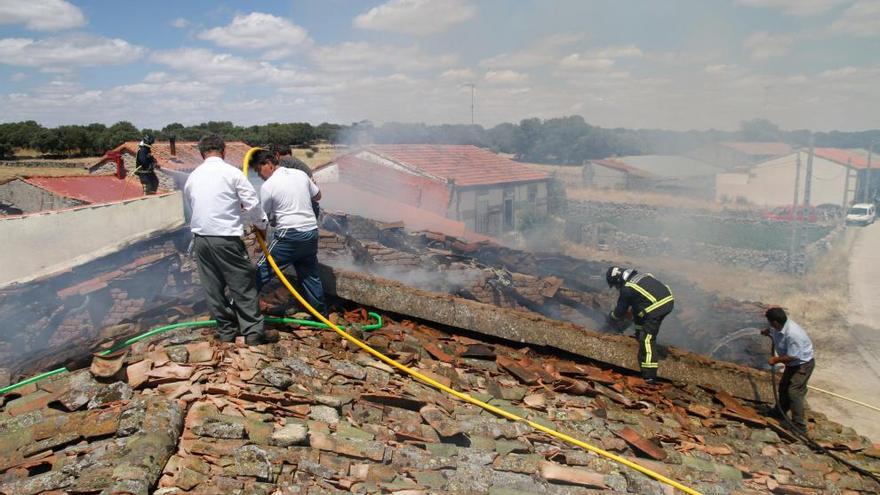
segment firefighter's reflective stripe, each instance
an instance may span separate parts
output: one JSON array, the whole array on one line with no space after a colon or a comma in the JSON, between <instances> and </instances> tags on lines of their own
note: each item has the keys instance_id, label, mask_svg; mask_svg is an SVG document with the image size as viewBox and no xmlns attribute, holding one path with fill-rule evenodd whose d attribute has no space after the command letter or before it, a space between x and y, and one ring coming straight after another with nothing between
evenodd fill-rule
<instances>
[{"instance_id":1,"label":"firefighter's reflective stripe","mask_svg":"<svg viewBox=\"0 0 880 495\"><path fill-rule=\"evenodd\" d=\"M644 312L649 313L658 308L668 303L673 301L673 295L670 295L660 300L655 302L646 308Z\"/></svg>"},{"instance_id":2,"label":"firefighter's reflective stripe","mask_svg":"<svg viewBox=\"0 0 880 495\"><path fill-rule=\"evenodd\" d=\"M628 282L624 286L632 288L641 294L646 298L652 303L656 303L657 299L647 291L641 287L634 283Z\"/></svg>"},{"instance_id":3,"label":"firefighter's reflective stripe","mask_svg":"<svg viewBox=\"0 0 880 495\"><path fill-rule=\"evenodd\" d=\"M640 364L642 368L658 368L659 366L658 362L653 362L653 355L651 342L652 336L650 333L645 336L643 342L645 353L645 361Z\"/></svg>"}]
</instances>

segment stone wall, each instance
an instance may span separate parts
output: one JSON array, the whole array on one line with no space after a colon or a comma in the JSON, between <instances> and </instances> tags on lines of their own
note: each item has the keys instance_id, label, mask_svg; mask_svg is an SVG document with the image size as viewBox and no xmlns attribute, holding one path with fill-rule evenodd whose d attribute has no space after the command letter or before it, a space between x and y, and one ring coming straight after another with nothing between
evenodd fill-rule
<instances>
[{"instance_id":1,"label":"stone wall","mask_svg":"<svg viewBox=\"0 0 880 495\"><path fill-rule=\"evenodd\" d=\"M827 250L838 234L836 228L822 238L805 246L795 254L794 267L789 260L787 242L782 243L786 248L753 248L725 245L718 242L702 241L672 232L665 232L661 235L649 235L626 230L627 223L642 223L654 221L663 221L665 216L671 219L701 223L715 227L730 226L732 240L738 240L734 233L751 228L776 233L786 241L791 237L790 223L763 219L757 212L732 210L715 213L707 211L696 211L684 212L673 207L591 202L570 202L566 226L566 237L573 242L630 255L669 257L674 256L692 260L705 261L756 269L782 272L792 270L802 272L808 260ZM828 225L804 224L804 237L811 238L828 229Z\"/></svg>"},{"instance_id":2,"label":"stone wall","mask_svg":"<svg viewBox=\"0 0 880 495\"><path fill-rule=\"evenodd\" d=\"M4 184L0 185L0 202L4 203L20 210L24 214L33 213L42 211L64 209L86 204L82 201L56 195L38 187L32 185L20 179L14 179Z\"/></svg>"}]
</instances>

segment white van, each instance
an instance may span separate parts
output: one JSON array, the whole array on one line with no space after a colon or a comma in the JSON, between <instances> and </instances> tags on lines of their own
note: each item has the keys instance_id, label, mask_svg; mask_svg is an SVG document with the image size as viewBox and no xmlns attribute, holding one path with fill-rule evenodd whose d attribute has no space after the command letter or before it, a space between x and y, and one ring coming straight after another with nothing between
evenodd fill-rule
<instances>
[{"instance_id":1,"label":"white van","mask_svg":"<svg viewBox=\"0 0 880 495\"><path fill-rule=\"evenodd\" d=\"M875 204L865 203L853 205L848 211L846 217L846 225L868 225L874 223L875 217Z\"/></svg>"}]
</instances>

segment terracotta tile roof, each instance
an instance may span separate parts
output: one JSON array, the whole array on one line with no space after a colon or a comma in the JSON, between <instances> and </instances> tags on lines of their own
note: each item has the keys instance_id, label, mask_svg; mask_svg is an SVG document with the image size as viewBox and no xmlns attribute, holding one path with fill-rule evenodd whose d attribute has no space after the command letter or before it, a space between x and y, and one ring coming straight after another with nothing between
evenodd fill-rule
<instances>
[{"instance_id":1,"label":"terracotta tile roof","mask_svg":"<svg viewBox=\"0 0 880 495\"><path fill-rule=\"evenodd\" d=\"M412 170L423 172L428 175L454 182L458 186L474 186L547 180L548 174L530 169L522 164L475 146L465 145L422 145L407 144L403 145L371 145L364 149Z\"/></svg>"},{"instance_id":2,"label":"terracotta tile roof","mask_svg":"<svg viewBox=\"0 0 880 495\"><path fill-rule=\"evenodd\" d=\"M447 183L441 179L416 175L384 166L371 161L365 160L350 154L341 157L334 162L345 171L340 174L340 180L361 190L384 197L393 197L396 202L404 203L445 216L449 204L451 193Z\"/></svg>"},{"instance_id":3,"label":"terracotta tile roof","mask_svg":"<svg viewBox=\"0 0 880 495\"><path fill-rule=\"evenodd\" d=\"M783 156L790 153L794 150L789 144L781 142L722 142L718 145L730 148L747 155L758 156Z\"/></svg>"},{"instance_id":4,"label":"terracotta tile roof","mask_svg":"<svg viewBox=\"0 0 880 495\"><path fill-rule=\"evenodd\" d=\"M843 165L849 165L855 168L864 169L868 166L867 160L868 156L868 151L861 149L822 148L815 148L814 152L816 156L830 160ZM880 168L880 164L876 155L872 160L872 168Z\"/></svg>"},{"instance_id":5,"label":"terracotta tile roof","mask_svg":"<svg viewBox=\"0 0 880 495\"><path fill-rule=\"evenodd\" d=\"M187 172L191 171L204 162L197 148L198 142L176 142L176 155L172 157L170 151L170 144L166 141L153 143L152 151L158 162L160 167L171 170ZM244 157L251 147L242 141L228 141L226 145L226 154L225 161L240 168ZM133 155L137 153L138 141L128 141L110 151L126 153ZM107 162L108 157L103 157L88 168L94 168Z\"/></svg>"},{"instance_id":6,"label":"terracotta tile roof","mask_svg":"<svg viewBox=\"0 0 880 495\"><path fill-rule=\"evenodd\" d=\"M23 181L57 195L90 203L100 203L120 201L143 196L143 188L137 180L130 178L122 180L110 175L93 175L91 176L44 177L30 177L22 178Z\"/></svg>"},{"instance_id":7,"label":"terracotta tile roof","mask_svg":"<svg viewBox=\"0 0 880 495\"><path fill-rule=\"evenodd\" d=\"M630 166L624 163L611 158L605 158L607 159L591 160L590 162L597 165L621 171L635 176L648 178L653 176L653 174Z\"/></svg>"},{"instance_id":8,"label":"terracotta tile roof","mask_svg":"<svg viewBox=\"0 0 880 495\"><path fill-rule=\"evenodd\" d=\"M430 230L454 236L458 236L470 241L487 240L491 238L465 229L464 223L446 218L441 214L437 214L389 198L389 195L381 196L372 192L363 190L351 185L337 182L319 184L322 194L321 206L328 211L333 211L354 214L383 222L391 222L402 221L408 230Z\"/></svg>"}]
</instances>

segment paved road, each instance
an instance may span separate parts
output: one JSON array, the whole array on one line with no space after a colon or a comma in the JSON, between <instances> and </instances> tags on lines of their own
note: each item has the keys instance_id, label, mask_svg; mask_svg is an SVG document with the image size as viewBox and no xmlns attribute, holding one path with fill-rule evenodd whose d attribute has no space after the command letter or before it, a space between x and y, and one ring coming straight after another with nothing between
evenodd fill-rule
<instances>
[{"instance_id":1,"label":"paved road","mask_svg":"<svg viewBox=\"0 0 880 495\"><path fill-rule=\"evenodd\" d=\"M850 255L848 271L849 287L848 317L851 340L849 353L835 356L825 355L824 361L822 350L817 348L817 365L812 385L880 407L880 222L863 228L851 227L858 229ZM876 442L880 440L880 413L812 391L810 395L810 405L842 424L855 427L858 432L869 437Z\"/></svg>"}]
</instances>

